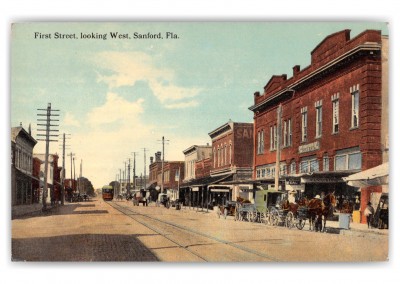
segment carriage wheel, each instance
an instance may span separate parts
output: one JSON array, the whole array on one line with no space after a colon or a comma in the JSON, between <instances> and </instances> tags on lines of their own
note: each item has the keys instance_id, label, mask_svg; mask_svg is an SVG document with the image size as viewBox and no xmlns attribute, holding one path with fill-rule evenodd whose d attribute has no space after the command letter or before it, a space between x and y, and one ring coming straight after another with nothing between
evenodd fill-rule
<instances>
[{"instance_id":1,"label":"carriage wheel","mask_svg":"<svg viewBox=\"0 0 400 284\"><path fill-rule=\"evenodd\" d=\"M224 219L226 219L228 214L228 210L226 207L224 210Z\"/></svg>"},{"instance_id":2,"label":"carriage wheel","mask_svg":"<svg viewBox=\"0 0 400 284\"><path fill-rule=\"evenodd\" d=\"M294 220L295 222L294 214L292 212L288 212L287 216L286 217L285 223L286 227L288 227L290 229L294 227Z\"/></svg>"},{"instance_id":3,"label":"carriage wheel","mask_svg":"<svg viewBox=\"0 0 400 284\"><path fill-rule=\"evenodd\" d=\"M264 219L265 225L270 225L270 216L269 211L267 208L263 214L264 214Z\"/></svg>"},{"instance_id":4,"label":"carriage wheel","mask_svg":"<svg viewBox=\"0 0 400 284\"><path fill-rule=\"evenodd\" d=\"M298 219L298 223L297 221L296 226L299 230L302 230L304 228L306 221L305 219Z\"/></svg>"},{"instance_id":5,"label":"carriage wheel","mask_svg":"<svg viewBox=\"0 0 400 284\"><path fill-rule=\"evenodd\" d=\"M274 227L275 226L279 225L280 219L280 218L279 214L277 210L273 210L271 216L271 223Z\"/></svg>"}]
</instances>

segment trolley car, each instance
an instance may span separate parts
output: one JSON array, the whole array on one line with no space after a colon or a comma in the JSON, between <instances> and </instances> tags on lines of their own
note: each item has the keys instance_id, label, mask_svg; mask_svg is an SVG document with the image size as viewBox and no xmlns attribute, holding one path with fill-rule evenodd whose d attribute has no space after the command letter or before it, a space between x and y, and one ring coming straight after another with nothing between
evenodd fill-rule
<instances>
[{"instance_id":1,"label":"trolley car","mask_svg":"<svg viewBox=\"0 0 400 284\"><path fill-rule=\"evenodd\" d=\"M114 194L114 190L112 186L106 185L102 187L102 196L103 200L108 201L113 199Z\"/></svg>"}]
</instances>

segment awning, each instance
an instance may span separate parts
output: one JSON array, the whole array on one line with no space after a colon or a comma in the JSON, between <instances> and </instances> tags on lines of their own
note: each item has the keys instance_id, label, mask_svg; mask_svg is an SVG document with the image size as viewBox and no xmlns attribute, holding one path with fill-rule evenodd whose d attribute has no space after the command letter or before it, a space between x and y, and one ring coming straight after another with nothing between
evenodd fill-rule
<instances>
[{"instance_id":1,"label":"awning","mask_svg":"<svg viewBox=\"0 0 400 284\"><path fill-rule=\"evenodd\" d=\"M347 177L343 177L343 180L351 186L358 187L377 186L384 185L388 185L389 181L389 163L384 163L376 167L354 174Z\"/></svg>"}]
</instances>

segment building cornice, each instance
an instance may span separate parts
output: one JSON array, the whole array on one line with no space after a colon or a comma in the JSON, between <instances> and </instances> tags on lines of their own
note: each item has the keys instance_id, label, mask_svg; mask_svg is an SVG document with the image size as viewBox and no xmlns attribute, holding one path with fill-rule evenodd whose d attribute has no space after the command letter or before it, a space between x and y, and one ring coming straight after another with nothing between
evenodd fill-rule
<instances>
[{"instance_id":1,"label":"building cornice","mask_svg":"<svg viewBox=\"0 0 400 284\"><path fill-rule=\"evenodd\" d=\"M293 94L297 88L298 88L303 84L314 79L319 75L332 69L337 65L341 65L342 63L346 63L349 59L351 60L356 54L363 51L367 51L372 52L381 50L381 44L371 42L373 43L367 43L361 44L345 53L339 56L335 59L306 75L285 87L285 88L271 95L264 100L248 108L250 110L254 112L259 111L261 108L275 100L278 100L288 94Z\"/></svg>"}]
</instances>

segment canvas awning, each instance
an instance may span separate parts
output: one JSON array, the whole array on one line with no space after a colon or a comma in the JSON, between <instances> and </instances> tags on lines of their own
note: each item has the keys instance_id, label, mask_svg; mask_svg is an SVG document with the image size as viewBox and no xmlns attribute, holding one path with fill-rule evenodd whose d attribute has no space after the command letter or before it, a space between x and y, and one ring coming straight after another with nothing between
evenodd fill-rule
<instances>
[{"instance_id":1,"label":"canvas awning","mask_svg":"<svg viewBox=\"0 0 400 284\"><path fill-rule=\"evenodd\" d=\"M356 187L378 186L383 185L388 185L389 181L389 163L384 163L376 167L351 175L347 177L343 177L343 180L348 183L348 185Z\"/></svg>"}]
</instances>

